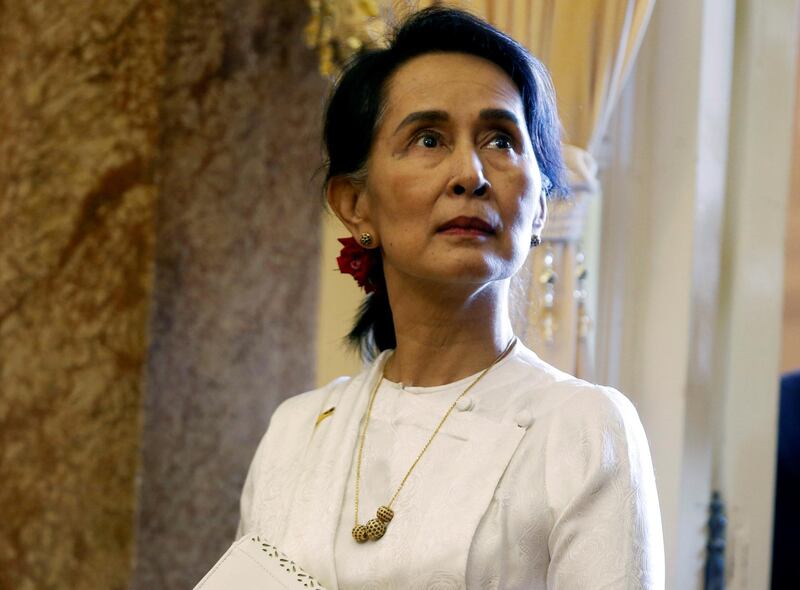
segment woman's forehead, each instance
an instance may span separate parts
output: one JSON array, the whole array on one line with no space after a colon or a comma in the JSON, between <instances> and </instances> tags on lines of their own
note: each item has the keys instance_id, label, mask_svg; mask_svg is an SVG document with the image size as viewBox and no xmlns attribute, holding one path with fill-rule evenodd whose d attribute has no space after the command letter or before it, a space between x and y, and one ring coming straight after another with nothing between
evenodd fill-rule
<instances>
[{"instance_id":1,"label":"woman's forehead","mask_svg":"<svg viewBox=\"0 0 800 590\"><path fill-rule=\"evenodd\" d=\"M516 85L502 69L490 61L471 55L455 53L435 53L423 55L408 61L395 72L387 84L386 120L405 118L412 111L438 111L450 114L460 113L478 116L487 109L504 109L514 113L519 118L523 118L522 101Z\"/></svg>"}]
</instances>

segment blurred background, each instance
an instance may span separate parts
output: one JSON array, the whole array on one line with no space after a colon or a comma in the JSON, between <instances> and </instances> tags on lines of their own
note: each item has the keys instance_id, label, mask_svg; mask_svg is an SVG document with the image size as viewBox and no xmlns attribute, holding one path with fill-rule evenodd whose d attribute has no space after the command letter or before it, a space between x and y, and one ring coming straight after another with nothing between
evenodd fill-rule
<instances>
[{"instance_id":1,"label":"blurred background","mask_svg":"<svg viewBox=\"0 0 800 590\"><path fill-rule=\"evenodd\" d=\"M321 110L339 66L353 53L379 45L394 21L433 2L378 0L53 0L0 3L0 589L191 589L234 540L240 491L252 455L276 405L288 397L360 369L360 360L342 344L361 295L351 278L338 273L335 260L344 231L322 205ZM649 436L659 490L667 555L667 588L798 588L800 579L785 555L796 555L800 412L787 375L800 369L800 129L797 123L798 0L466 0L446 3L471 10L521 41L551 69L558 95L573 199L552 204L545 237L515 281L516 330L539 355L565 371L619 388L635 403Z\"/></svg>"}]
</instances>

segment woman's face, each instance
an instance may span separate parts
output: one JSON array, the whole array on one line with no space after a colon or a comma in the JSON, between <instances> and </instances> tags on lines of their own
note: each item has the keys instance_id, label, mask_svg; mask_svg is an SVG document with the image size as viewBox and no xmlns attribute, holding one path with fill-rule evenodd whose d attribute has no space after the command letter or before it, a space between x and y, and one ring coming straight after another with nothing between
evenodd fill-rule
<instances>
[{"instance_id":1,"label":"woman's face","mask_svg":"<svg viewBox=\"0 0 800 590\"><path fill-rule=\"evenodd\" d=\"M358 205L383 250L385 274L390 284L397 274L426 280L475 284L508 278L521 267L529 251L532 233L540 234L546 212L541 177L527 129L522 102L517 87L505 72L491 62L464 53L425 54L406 63L390 79L387 90L386 107L369 155L366 185Z\"/></svg>"}]
</instances>

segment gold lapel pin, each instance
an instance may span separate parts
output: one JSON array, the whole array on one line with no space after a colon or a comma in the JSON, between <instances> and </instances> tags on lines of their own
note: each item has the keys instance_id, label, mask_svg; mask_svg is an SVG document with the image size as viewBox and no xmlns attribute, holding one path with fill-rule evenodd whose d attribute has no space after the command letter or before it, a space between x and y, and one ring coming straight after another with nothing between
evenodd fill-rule
<instances>
[{"instance_id":1,"label":"gold lapel pin","mask_svg":"<svg viewBox=\"0 0 800 590\"><path fill-rule=\"evenodd\" d=\"M331 407L320 414L318 416L315 423L315 428L325 419L332 415L335 411L335 407Z\"/></svg>"}]
</instances>

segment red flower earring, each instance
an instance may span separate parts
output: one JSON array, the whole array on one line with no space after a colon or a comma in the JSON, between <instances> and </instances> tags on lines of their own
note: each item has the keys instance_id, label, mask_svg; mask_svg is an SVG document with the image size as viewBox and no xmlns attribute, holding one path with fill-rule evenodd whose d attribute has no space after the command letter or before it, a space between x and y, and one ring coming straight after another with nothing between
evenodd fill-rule
<instances>
[{"instance_id":1,"label":"red flower earring","mask_svg":"<svg viewBox=\"0 0 800 590\"><path fill-rule=\"evenodd\" d=\"M378 252L360 246L353 237L337 239L343 246L337 259L339 270L344 274L350 274L367 293L375 292L376 288L375 284L370 279L370 275L375 266L380 263ZM360 238L361 243L365 245L372 243L372 236L365 232Z\"/></svg>"}]
</instances>

